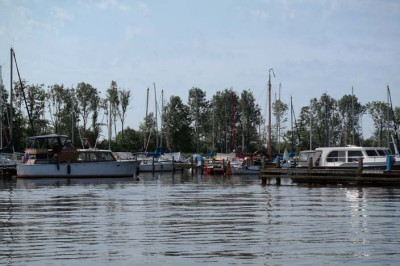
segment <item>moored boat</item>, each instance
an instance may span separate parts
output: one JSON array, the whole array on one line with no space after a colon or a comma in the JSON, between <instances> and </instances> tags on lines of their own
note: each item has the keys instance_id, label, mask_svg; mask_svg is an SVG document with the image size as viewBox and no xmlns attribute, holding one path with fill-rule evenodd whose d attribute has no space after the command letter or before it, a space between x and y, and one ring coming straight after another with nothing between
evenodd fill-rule
<instances>
[{"instance_id":1,"label":"moored boat","mask_svg":"<svg viewBox=\"0 0 400 266\"><path fill-rule=\"evenodd\" d=\"M363 166L364 168L379 169L383 169L387 167L387 159L390 154L388 149L383 147L362 147L350 145L345 147L321 147L314 150L309 150L300 152L299 159L297 167L307 167L309 158L312 158L312 163L313 167L330 168L357 168L360 160L362 160ZM395 157L390 157L392 166L395 162Z\"/></svg>"},{"instance_id":2,"label":"moored boat","mask_svg":"<svg viewBox=\"0 0 400 266\"><path fill-rule=\"evenodd\" d=\"M77 149L73 146L72 142L67 136L54 134L49 135L35 136L28 138L30 145L26 150L22 162L17 165L17 176L25 178L60 177L126 177L133 176L137 171L138 163L134 160L117 160L110 150L90 149Z\"/></svg>"}]
</instances>

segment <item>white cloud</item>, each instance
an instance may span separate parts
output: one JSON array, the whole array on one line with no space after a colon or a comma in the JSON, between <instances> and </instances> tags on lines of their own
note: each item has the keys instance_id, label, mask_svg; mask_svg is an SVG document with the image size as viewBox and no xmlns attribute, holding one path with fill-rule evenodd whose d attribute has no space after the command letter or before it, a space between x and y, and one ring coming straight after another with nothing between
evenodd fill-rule
<instances>
[{"instance_id":1,"label":"white cloud","mask_svg":"<svg viewBox=\"0 0 400 266\"><path fill-rule=\"evenodd\" d=\"M52 16L59 20L63 22L68 21L72 21L72 16L65 11L64 9L57 7L52 7L50 12Z\"/></svg>"},{"instance_id":2,"label":"white cloud","mask_svg":"<svg viewBox=\"0 0 400 266\"><path fill-rule=\"evenodd\" d=\"M259 9L255 9L257 10L250 10L250 14L254 17L257 18L261 18L265 19L266 18L270 18L270 15L265 12L266 11Z\"/></svg>"},{"instance_id":3,"label":"white cloud","mask_svg":"<svg viewBox=\"0 0 400 266\"><path fill-rule=\"evenodd\" d=\"M143 31L141 27L135 26L129 25L131 26L127 26L125 30L125 36L127 40L131 40L136 36L140 35Z\"/></svg>"},{"instance_id":4,"label":"white cloud","mask_svg":"<svg viewBox=\"0 0 400 266\"><path fill-rule=\"evenodd\" d=\"M98 5L99 8L104 9L116 8L124 12L128 11L129 7L125 5L120 3L116 0L101 0L99 4Z\"/></svg>"},{"instance_id":5,"label":"white cloud","mask_svg":"<svg viewBox=\"0 0 400 266\"><path fill-rule=\"evenodd\" d=\"M144 3L140 2L142 3L138 3L136 6L136 9L140 11L144 14L147 14L149 10L148 6Z\"/></svg>"}]
</instances>

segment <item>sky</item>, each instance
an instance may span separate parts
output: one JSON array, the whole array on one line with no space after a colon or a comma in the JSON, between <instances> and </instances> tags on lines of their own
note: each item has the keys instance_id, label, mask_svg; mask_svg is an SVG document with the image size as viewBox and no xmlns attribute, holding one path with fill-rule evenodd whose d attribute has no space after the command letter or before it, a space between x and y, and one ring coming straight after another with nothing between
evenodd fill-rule
<instances>
[{"instance_id":1,"label":"sky","mask_svg":"<svg viewBox=\"0 0 400 266\"><path fill-rule=\"evenodd\" d=\"M372 101L387 101L386 86L390 87L394 106L400 106L400 0L279 0L219 0L183 1L77 0L0 0L0 63L2 67L4 85L9 89L10 77L10 48L14 47L21 76L31 84L43 84L47 87L56 84L73 87L82 82L89 83L100 91L103 98L113 79L120 89L131 90L132 98L125 125L137 129L145 117L146 103L146 90L150 87L149 111L154 112L155 98L160 102L161 89L164 91L164 104L172 95L179 96L187 104L188 92L194 86L206 91L208 100L218 91L231 88L239 93L246 89L252 91L262 109L263 116L267 116L267 88L270 67L274 69L275 77L271 76L272 94L278 93L281 83L281 100L289 104L292 96L295 113L298 115L302 106L309 105L311 98L320 98L324 92L336 99L351 93L351 88L362 104ZM365 136L371 135L373 128L367 116L363 132ZM153 83L156 87L158 97L154 96Z\"/></svg>"}]
</instances>

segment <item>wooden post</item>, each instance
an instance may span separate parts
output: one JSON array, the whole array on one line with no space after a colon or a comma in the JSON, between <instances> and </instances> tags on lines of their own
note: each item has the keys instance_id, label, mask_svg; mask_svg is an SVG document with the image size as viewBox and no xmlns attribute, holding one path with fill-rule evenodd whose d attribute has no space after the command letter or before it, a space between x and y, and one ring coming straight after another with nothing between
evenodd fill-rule
<instances>
[{"instance_id":1,"label":"wooden post","mask_svg":"<svg viewBox=\"0 0 400 266\"><path fill-rule=\"evenodd\" d=\"M194 172L193 161L193 155L191 158L191 171L192 169L191 173L192 171L192 177Z\"/></svg>"},{"instance_id":2,"label":"wooden post","mask_svg":"<svg viewBox=\"0 0 400 266\"><path fill-rule=\"evenodd\" d=\"M175 167L174 156L172 156L172 170L174 174L175 172Z\"/></svg>"},{"instance_id":3,"label":"wooden post","mask_svg":"<svg viewBox=\"0 0 400 266\"><path fill-rule=\"evenodd\" d=\"M154 161L154 155L152 158L152 173L153 175L155 170Z\"/></svg>"},{"instance_id":4,"label":"wooden post","mask_svg":"<svg viewBox=\"0 0 400 266\"><path fill-rule=\"evenodd\" d=\"M280 168L281 167L280 164L280 157L279 154L276 158L276 168Z\"/></svg>"},{"instance_id":5,"label":"wooden post","mask_svg":"<svg viewBox=\"0 0 400 266\"><path fill-rule=\"evenodd\" d=\"M308 169L312 169L313 167L313 159L314 158L310 157L308 159Z\"/></svg>"},{"instance_id":6,"label":"wooden post","mask_svg":"<svg viewBox=\"0 0 400 266\"><path fill-rule=\"evenodd\" d=\"M363 158L359 158L358 163L358 172L360 175L363 171Z\"/></svg>"}]
</instances>

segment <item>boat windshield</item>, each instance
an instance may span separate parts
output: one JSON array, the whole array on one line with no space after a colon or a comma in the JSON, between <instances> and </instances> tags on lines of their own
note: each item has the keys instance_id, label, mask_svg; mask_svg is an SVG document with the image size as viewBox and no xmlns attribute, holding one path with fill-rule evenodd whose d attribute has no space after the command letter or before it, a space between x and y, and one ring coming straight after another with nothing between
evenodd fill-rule
<instances>
[{"instance_id":1,"label":"boat windshield","mask_svg":"<svg viewBox=\"0 0 400 266\"><path fill-rule=\"evenodd\" d=\"M378 154L381 156L385 156L388 154L383 150L379 149L378 151L377 149Z\"/></svg>"},{"instance_id":2,"label":"boat windshield","mask_svg":"<svg viewBox=\"0 0 400 266\"><path fill-rule=\"evenodd\" d=\"M371 157L373 157L378 156L378 155L375 150L366 150L367 155Z\"/></svg>"},{"instance_id":3,"label":"boat windshield","mask_svg":"<svg viewBox=\"0 0 400 266\"><path fill-rule=\"evenodd\" d=\"M105 152L97 151L95 152L80 152L79 154L78 161L83 162L91 162L98 161L96 162L103 161L113 161L115 160L111 152Z\"/></svg>"}]
</instances>

